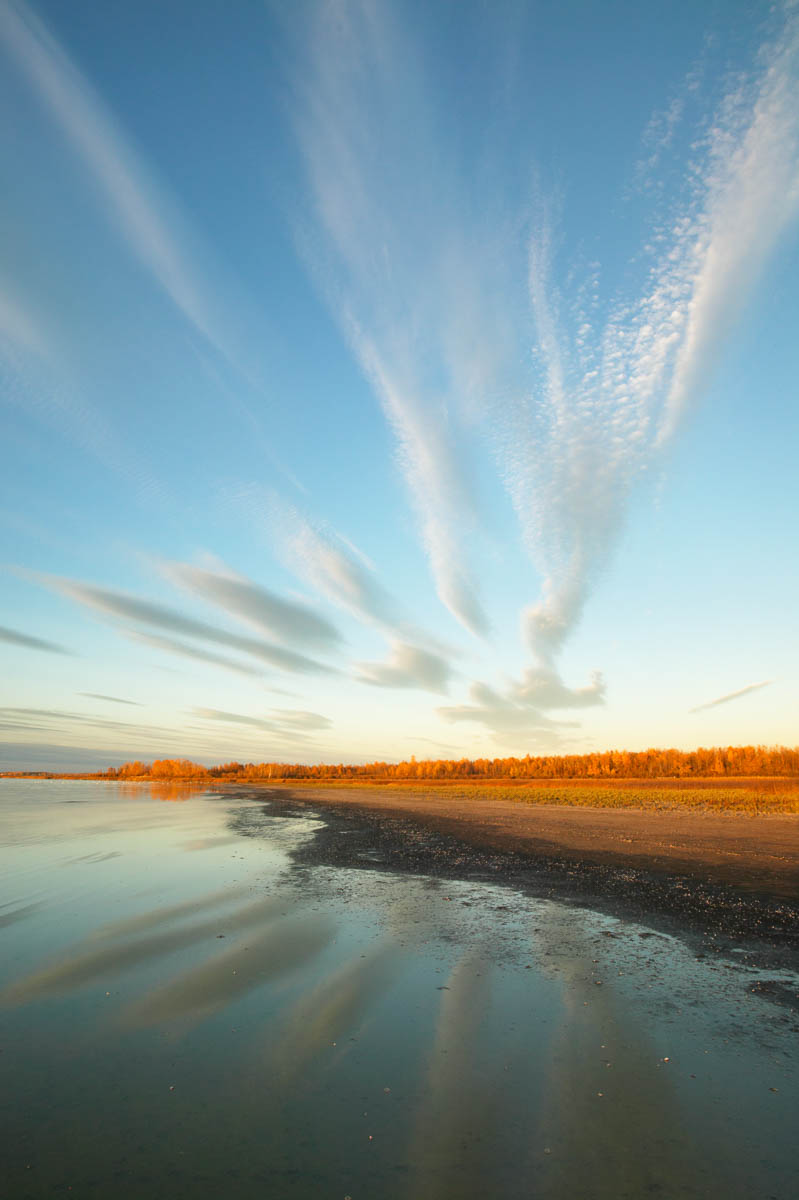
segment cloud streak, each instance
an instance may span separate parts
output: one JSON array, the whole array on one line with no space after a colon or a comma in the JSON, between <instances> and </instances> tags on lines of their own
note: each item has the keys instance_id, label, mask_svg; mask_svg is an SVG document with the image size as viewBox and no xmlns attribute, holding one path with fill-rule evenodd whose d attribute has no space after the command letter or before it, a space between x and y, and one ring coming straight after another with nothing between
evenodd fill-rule
<instances>
[{"instance_id":1,"label":"cloud streak","mask_svg":"<svg viewBox=\"0 0 799 1200\"><path fill-rule=\"evenodd\" d=\"M285 599L233 572L219 571L178 563L170 563L163 566L164 574L173 582L196 593L209 603L217 606L236 618L279 640L295 644L312 645L328 650L337 648L341 641L341 635L332 623L305 604Z\"/></svg>"},{"instance_id":2,"label":"cloud streak","mask_svg":"<svg viewBox=\"0 0 799 1200\"><path fill-rule=\"evenodd\" d=\"M259 677L263 672L242 662L187 643L182 640L129 629L124 629L122 634L129 639L133 640L157 650L183 658L188 658L251 677Z\"/></svg>"},{"instance_id":3,"label":"cloud streak","mask_svg":"<svg viewBox=\"0 0 799 1200\"><path fill-rule=\"evenodd\" d=\"M25 351L42 357L46 352L46 344L41 330L29 312L23 308L16 296L12 296L7 287L0 284L0 346L4 346L7 351Z\"/></svg>"},{"instance_id":4,"label":"cloud streak","mask_svg":"<svg viewBox=\"0 0 799 1200\"><path fill-rule=\"evenodd\" d=\"M473 362L474 352L460 353L469 340L452 327L465 315L463 262L449 236L453 226L440 190L445 181L428 167L441 159L428 133L435 122L423 99L425 85L418 68L418 57L388 8L357 2L349 6L317 5L309 22L310 38L301 51L292 90L297 100L295 125L312 197L313 212L299 237L313 274L341 323L342 330L396 437L399 459L419 521L422 537L440 599L466 628L483 635L489 626L464 546L463 531L476 523L474 480L470 472L460 412L462 386L473 389L474 373L464 369L466 357Z\"/></svg>"},{"instance_id":5,"label":"cloud streak","mask_svg":"<svg viewBox=\"0 0 799 1200\"><path fill-rule=\"evenodd\" d=\"M274 526L282 530L282 550L292 567L330 600L362 621L379 629L389 642L389 656L385 662L359 662L354 664L354 680L371 686L403 689L416 688L445 694L455 673L445 654L451 652L449 647L443 647L403 617L395 601L380 584L374 567L352 544L332 532L317 529L293 508L273 500Z\"/></svg>"},{"instance_id":6,"label":"cloud streak","mask_svg":"<svg viewBox=\"0 0 799 1200\"><path fill-rule=\"evenodd\" d=\"M541 189L529 211L507 211L502 192L515 190L507 165L490 156L468 186L475 203L466 201L457 148L447 140L447 116L423 70L424 58L389 7L364 3L318 5L293 81L295 125L313 200L309 228L300 234L312 270L392 428L439 596L461 622L476 633L488 630L469 559L480 516L473 462L481 457L474 435L484 431L517 514L523 540L541 578L539 599L522 614L523 633L540 666L552 669L618 543L634 489L660 460L688 414L701 399L725 343L772 254L799 212L799 15L788 6L780 35L763 47L751 75L721 97L714 114L694 135L683 195L670 213L651 211L624 278L635 282L602 290L599 262L561 272L557 225ZM695 69L653 133L659 145L648 169L663 170L666 156L675 155L699 79Z\"/></svg>"},{"instance_id":7,"label":"cloud streak","mask_svg":"<svg viewBox=\"0 0 799 1200\"><path fill-rule=\"evenodd\" d=\"M0 626L0 640L23 648L64 655L71 655L72 652L59 644L7 627Z\"/></svg>"},{"instance_id":8,"label":"cloud streak","mask_svg":"<svg viewBox=\"0 0 799 1200\"><path fill-rule=\"evenodd\" d=\"M326 730L332 727L330 719L320 714L302 710L275 710L265 718L210 708L195 708L191 710L194 715L209 720L244 725L280 735L291 740L304 741L308 733Z\"/></svg>"},{"instance_id":9,"label":"cloud streak","mask_svg":"<svg viewBox=\"0 0 799 1200\"><path fill-rule=\"evenodd\" d=\"M175 609L143 599L127 593L62 578L41 577L41 582L85 607L119 622L155 627L168 633L220 644L286 672L304 673L337 674L337 669L301 654L264 640L241 636L185 615Z\"/></svg>"},{"instance_id":10,"label":"cloud streak","mask_svg":"<svg viewBox=\"0 0 799 1200\"><path fill-rule=\"evenodd\" d=\"M20 735L27 733L38 735L44 732L54 735L65 735L69 738L75 736L76 729L82 737L89 731L98 740L103 741L106 734L118 738L136 739L139 746L146 744L153 747L179 744L183 736L182 731L166 729L160 726L120 721L84 713L63 710L27 707L0 707L0 730L15 731Z\"/></svg>"},{"instance_id":11,"label":"cloud streak","mask_svg":"<svg viewBox=\"0 0 799 1200\"><path fill-rule=\"evenodd\" d=\"M21 0L0 4L0 39L41 100L82 158L131 250L149 271L190 324L234 365L240 356L232 350L228 330L222 330L211 290L201 279L188 248L189 236L186 227L127 143L111 114L42 22Z\"/></svg>"},{"instance_id":12,"label":"cloud streak","mask_svg":"<svg viewBox=\"0 0 799 1200\"><path fill-rule=\"evenodd\" d=\"M318 592L359 619L393 633L404 625L396 603L379 581L373 567L352 545L333 532L316 528L293 507L272 497L270 505L273 531L277 529L281 552L293 570L308 581Z\"/></svg>"},{"instance_id":13,"label":"cloud streak","mask_svg":"<svg viewBox=\"0 0 799 1200\"><path fill-rule=\"evenodd\" d=\"M651 234L640 293L612 303L605 319L575 296L563 298L553 286L551 240L544 215L529 245L529 287L540 361L539 379L530 399L506 410L502 430L510 489L529 551L545 575L541 601L524 615L528 640L543 662L551 663L580 618L593 585L612 557L634 486L657 461L706 388L724 342L780 240L799 213L799 17L789 12L781 38L763 49L758 73L724 98L702 141L688 175L692 185L680 208Z\"/></svg>"},{"instance_id":14,"label":"cloud streak","mask_svg":"<svg viewBox=\"0 0 799 1200\"><path fill-rule=\"evenodd\" d=\"M82 758L88 763L104 766L134 758L148 760L157 757L179 757L188 755L200 761L258 754L267 746L272 754L280 754L287 743L308 745L310 735L324 733L330 726L328 719L319 714L295 710L275 711L261 719L210 709L196 709L195 715L223 725L238 727L236 733L231 729L192 726L182 722L174 727L116 720L83 712L33 707L0 707L0 762L21 766L48 765L54 761L79 764ZM79 740L92 742L89 747L74 744ZM44 760L39 753L43 750L47 751Z\"/></svg>"},{"instance_id":15,"label":"cloud streak","mask_svg":"<svg viewBox=\"0 0 799 1200\"><path fill-rule=\"evenodd\" d=\"M775 680L768 680L748 685L742 688L724 695L706 703L701 704L689 710L691 714L702 712L728 703L760 690L773 684Z\"/></svg>"}]
</instances>

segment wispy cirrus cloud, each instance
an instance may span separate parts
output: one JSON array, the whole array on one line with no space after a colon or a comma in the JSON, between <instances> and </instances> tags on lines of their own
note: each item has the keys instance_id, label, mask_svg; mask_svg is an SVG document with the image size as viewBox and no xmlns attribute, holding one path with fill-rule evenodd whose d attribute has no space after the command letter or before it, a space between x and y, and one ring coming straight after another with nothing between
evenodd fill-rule
<instances>
[{"instance_id":1,"label":"wispy cirrus cloud","mask_svg":"<svg viewBox=\"0 0 799 1200\"><path fill-rule=\"evenodd\" d=\"M141 703L127 699L104 694L93 693L89 692L81 692L77 694L88 698L125 705L142 707Z\"/></svg>"},{"instance_id":2,"label":"wispy cirrus cloud","mask_svg":"<svg viewBox=\"0 0 799 1200\"><path fill-rule=\"evenodd\" d=\"M691 409L700 401L723 345L778 243L799 213L799 17L789 8L780 37L763 48L755 72L723 97L696 146L687 192L666 221L654 226L642 260L644 273L639 292L611 300L607 317L558 290L553 281L553 256L546 218L530 240L529 281L531 305L538 333L540 377L530 399L508 407L500 426L510 467L508 481L528 549L545 576L541 601L525 613L528 641L543 661L550 664L579 620L592 587L613 554L635 484L656 463Z\"/></svg>"},{"instance_id":3,"label":"wispy cirrus cloud","mask_svg":"<svg viewBox=\"0 0 799 1200\"><path fill-rule=\"evenodd\" d=\"M418 743L422 743L434 746L436 749L455 754L459 752L459 748L453 744L441 742L431 738L408 735L405 740Z\"/></svg>"},{"instance_id":4,"label":"wispy cirrus cloud","mask_svg":"<svg viewBox=\"0 0 799 1200\"><path fill-rule=\"evenodd\" d=\"M305 731L318 731L332 727L333 722L327 717L313 711L296 709L282 709L273 711L274 718L279 721L281 725Z\"/></svg>"},{"instance_id":5,"label":"wispy cirrus cloud","mask_svg":"<svg viewBox=\"0 0 799 1200\"><path fill-rule=\"evenodd\" d=\"M40 422L64 435L80 450L91 454L99 462L131 480L139 491L155 492L158 487L147 468L141 464L133 465L121 450L104 413L80 395L69 378L69 372L54 372L50 363L49 328L20 299L6 282L0 282L0 402L37 418ZM0 4L0 26L4 9Z\"/></svg>"},{"instance_id":6,"label":"wispy cirrus cloud","mask_svg":"<svg viewBox=\"0 0 799 1200\"><path fill-rule=\"evenodd\" d=\"M274 710L264 717L255 716L208 708L199 707L191 710L194 715L207 720L246 725L269 732L276 733L293 740L305 740L308 733L326 730L332 727L332 721L321 714L303 710Z\"/></svg>"},{"instance_id":7,"label":"wispy cirrus cloud","mask_svg":"<svg viewBox=\"0 0 799 1200\"><path fill-rule=\"evenodd\" d=\"M84 204L97 198L99 211L120 236L122 244L195 335L190 342L205 373L224 396L228 407L237 411L275 469L301 491L305 489L271 443L260 417L264 388L263 344L268 331L263 312L192 224L184 207L157 178L97 91L41 19L23 0L4 0L0 7L0 47L86 169L75 176ZM135 474L122 447L116 444L104 412L90 406L81 388L64 380L66 356L56 353L58 338L49 337L10 294L0 295L0 332L12 333L17 349L26 352L29 361L14 364L24 386L26 406L34 406L41 416L67 426L68 436L85 443L102 460L127 476ZM142 493L156 493L165 489L138 462ZM57 370L56 382L49 379L41 364L50 359Z\"/></svg>"},{"instance_id":8,"label":"wispy cirrus cloud","mask_svg":"<svg viewBox=\"0 0 799 1200\"><path fill-rule=\"evenodd\" d=\"M190 710L193 715L207 720L244 725L265 731L274 733L279 731L279 725L272 720L220 710L199 707Z\"/></svg>"},{"instance_id":9,"label":"wispy cirrus cloud","mask_svg":"<svg viewBox=\"0 0 799 1200\"><path fill-rule=\"evenodd\" d=\"M0 707L0 728L9 730L58 733L71 732L77 727L98 734L109 732L114 735L131 735L148 740L154 745L163 744L164 740L171 739L173 745L179 735L177 730L166 730L162 727L131 722L119 721L83 712L32 707Z\"/></svg>"},{"instance_id":10,"label":"wispy cirrus cloud","mask_svg":"<svg viewBox=\"0 0 799 1200\"><path fill-rule=\"evenodd\" d=\"M715 708L733 701L772 685L775 680L767 680L748 685L690 709L689 712L692 714Z\"/></svg>"},{"instance_id":11,"label":"wispy cirrus cloud","mask_svg":"<svg viewBox=\"0 0 799 1200\"><path fill-rule=\"evenodd\" d=\"M232 363L241 366L241 356L223 319L212 288L197 267L187 224L133 151L111 113L38 16L21 0L6 0L0 7L0 41L85 163L111 214L131 249L194 328Z\"/></svg>"},{"instance_id":12,"label":"wispy cirrus cloud","mask_svg":"<svg viewBox=\"0 0 799 1200\"><path fill-rule=\"evenodd\" d=\"M240 661L191 644L178 639L131 629L120 630L125 637L159 651L179 657L191 659L250 677L258 677L262 674L260 670Z\"/></svg>"},{"instance_id":13,"label":"wispy cirrus cloud","mask_svg":"<svg viewBox=\"0 0 799 1200\"><path fill-rule=\"evenodd\" d=\"M269 502L272 530L277 532L280 552L294 571L335 604L362 620L394 633L405 624L396 602L382 585L372 565L353 545L329 529L317 528L293 507L272 496Z\"/></svg>"},{"instance_id":14,"label":"wispy cirrus cloud","mask_svg":"<svg viewBox=\"0 0 799 1200\"><path fill-rule=\"evenodd\" d=\"M0 626L0 640L24 648L65 655L70 655L72 652L59 644L10 628Z\"/></svg>"},{"instance_id":15,"label":"wispy cirrus cloud","mask_svg":"<svg viewBox=\"0 0 799 1200\"><path fill-rule=\"evenodd\" d=\"M23 351L41 356L46 353L46 342L38 323L29 311L23 307L18 298L11 293L7 286L0 284L0 345L7 353L11 351Z\"/></svg>"},{"instance_id":16,"label":"wispy cirrus cloud","mask_svg":"<svg viewBox=\"0 0 799 1200\"><path fill-rule=\"evenodd\" d=\"M470 310L476 284L448 201L456 199L450 182L442 176L440 150L430 133L436 121L424 98L425 86L415 49L387 6L357 3L346 6L317 4L311 10L306 44L300 49L292 89L296 101L295 122L312 196L313 211L298 235L313 274L340 321L342 330L396 437L399 461L407 482L440 599L466 628L482 635L489 627L462 534L476 524L475 481L470 470L462 411L478 380L479 314Z\"/></svg>"},{"instance_id":17,"label":"wispy cirrus cloud","mask_svg":"<svg viewBox=\"0 0 799 1200\"><path fill-rule=\"evenodd\" d=\"M439 645L404 617L395 601L381 585L373 566L353 544L330 531L317 529L294 509L275 500L272 507L277 517L275 525L283 530L282 550L292 566L320 592L363 621L378 628L387 639L389 647L388 659L382 662L359 662L354 664L354 678L360 683L389 688L420 688L438 693L447 691L455 672L449 660L452 653L449 647Z\"/></svg>"},{"instance_id":18,"label":"wispy cirrus cloud","mask_svg":"<svg viewBox=\"0 0 799 1200\"><path fill-rule=\"evenodd\" d=\"M297 135L313 197L313 213L300 235L311 267L396 434L402 466L420 515L421 531L440 597L467 628L486 630L468 557L477 521L469 465L492 447L499 475L516 509L523 541L540 578L539 599L522 613L523 634L541 669L556 673L557 659L615 551L635 488L659 462L691 410L699 403L727 339L775 249L799 213L799 19L794 4L784 7L780 32L763 47L747 79L740 76L711 106L700 92L701 61L645 135L646 169L656 185L658 171L684 187L664 216L662 188L649 189L654 206L632 242L623 284L602 288L602 262L565 262L556 214L532 162L528 172L540 182L533 202L509 212L502 196L515 193L508 165L487 155L466 196L458 146L450 141L443 94L400 18L400 9L363 3L317 5L292 83ZM492 82L488 77L484 98L490 109Z\"/></svg>"},{"instance_id":19,"label":"wispy cirrus cloud","mask_svg":"<svg viewBox=\"0 0 799 1200\"><path fill-rule=\"evenodd\" d=\"M174 726L116 720L86 712L30 707L0 707L0 762L11 769L52 765L62 761L66 766L107 766L133 758L146 759L190 755L200 761L255 754L267 747L271 753L278 754L286 744L308 744L310 734L323 732L331 726L326 717L301 710L275 710L263 719L211 709L194 711L208 723L202 727L187 725L184 720ZM213 728L212 722L218 722L221 728ZM79 739L88 745L75 745Z\"/></svg>"}]
</instances>

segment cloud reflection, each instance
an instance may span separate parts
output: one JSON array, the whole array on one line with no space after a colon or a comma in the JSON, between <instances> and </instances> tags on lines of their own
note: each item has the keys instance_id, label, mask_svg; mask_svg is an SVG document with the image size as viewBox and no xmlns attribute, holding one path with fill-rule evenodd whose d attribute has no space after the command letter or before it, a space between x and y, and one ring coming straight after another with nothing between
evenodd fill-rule
<instances>
[{"instance_id":1,"label":"cloud reflection","mask_svg":"<svg viewBox=\"0 0 799 1200\"><path fill-rule=\"evenodd\" d=\"M204 1019L225 1008L248 991L279 979L316 957L332 939L335 933L335 923L326 915L302 915L275 922L262 933L248 937L246 946L238 943L196 967L179 975L129 1008L123 1016L123 1023L138 1026L149 1026L187 1017ZM263 915L274 913L286 901L271 901L255 923L260 924Z\"/></svg>"},{"instance_id":2,"label":"cloud reflection","mask_svg":"<svg viewBox=\"0 0 799 1200\"><path fill-rule=\"evenodd\" d=\"M97 934L80 945L71 947L67 953L49 965L12 983L0 995L0 1004L17 1005L50 996L56 996L96 981L103 981L119 973L206 940L214 939L220 931L239 931L257 926L277 914L281 908L281 900L270 898L246 906L233 912L131 940L124 935L137 929L135 925L113 927ZM156 927L172 917L184 914L167 909L167 915L157 914L153 923Z\"/></svg>"}]
</instances>

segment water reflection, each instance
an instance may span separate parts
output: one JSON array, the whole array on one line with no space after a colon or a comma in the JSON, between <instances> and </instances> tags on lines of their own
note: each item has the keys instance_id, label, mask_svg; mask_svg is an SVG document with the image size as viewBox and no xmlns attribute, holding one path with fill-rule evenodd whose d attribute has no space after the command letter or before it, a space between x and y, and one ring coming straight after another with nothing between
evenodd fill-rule
<instances>
[{"instance_id":1,"label":"water reflection","mask_svg":"<svg viewBox=\"0 0 799 1200\"><path fill-rule=\"evenodd\" d=\"M118 933L99 931L90 937L88 946L70 946L64 955L49 965L14 982L0 992L0 1004L17 1005L44 997L58 995L68 990L96 982L108 983L119 973L139 965L148 964L161 957L222 936L220 929L237 932L260 925L280 908L280 900L268 899L250 904L226 915L223 920L218 913L210 918L144 937L128 939ZM140 919L145 924L160 925L166 919L161 913L152 913ZM137 924L135 918L128 926Z\"/></svg>"},{"instance_id":2,"label":"water reflection","mask_svg":"<svg viewBox=\"0 0 799 1200\"><path fill-rule=\"evenodd\" d=\"M221 835L219 836L195 838L182 843L182 849L193 852L214 849L223 846L236 845L240 839L235 835Z\"/></svg>"},{"instance_id":3,"label":"water reflection","mask_svg":"<svg viewBox=\"0 0 799 1200\"><path fill-rule=\"evenodd\" d=\"M40 906L37 902L19 905L7 904L0 905L0 928L14 923L32 915L39 910Z\"/></svg>"},{"instance_id":4,"label":"water reflection","mask_svg":"<svg viewBox=\"0 0 799 1200\"><path fill-rule=\"evenodd\" d=\"M82 793L74 789L75 806L43 788L12 817L20 838L6 849L0 881L5 1064L16 1085L0 1096L0 1114L9 1132L9 1195L49 1195L70 1188L87 1197L261 1197L376 1196L389 1200L553 1197L730 1196L794 1195L793 1119L799 1099L790 1010L752 994L745 966L697 960L681 943L588 911L532 898L496 886L322 865L296 867L286 852L314 835L319 821L279 818L259 804L193 795L174 813L139 784Z\"/></svg>"},{"instance_id":5,"label":"water reflection","mask_svg":"<svg viewBox=\"0 0 799 1200\"><path fill-rule=\"evenodd\" d=\"M290 1086L316 1064L320 1056L332 1046L340 1047L334 1061L340 1060L353 1045L352 1035L361 1030L370 1017L375 1006L391 987L402 969L404 958L392 938L387 940L369 955L358 955L320 981L294 1003L279 1032L277 1044L270 1054L269 1069L282 1086ZM330 1070L330 1055L326 1054L325 1068Z\"/></svg>"},{"instance_id":6,"label":"water reflection","mask_svg":"<svg viewBox=\"0 0 799 1200\"><path fill-rule=\"evenodd\" d=\"M115 943L119 938L149 930L205 912L214 911L233 902L249 892L247 886L239 886L220 889L189 900L149 910L134 916L117 920L100 926L89 935L89 941L96 942Z\"/></svg>"},{"instance_id":7,"label":"water reflection","mask_svg":"<svg viewBox=\"0 0 799 1200\"><path fill-rule=\"evenodd\" d=\"M194 797L209 794L209 784L184 780L153 780L149 781L129 782L122 781L113 785L118 791L120 798L129 800L138 798L167 803L183 803Z\"/></svg>"},{"instance_id":8,"label":"water reflection","mask_svg":"<svg viewBox=\"0 0 799 1200\"><path fill-rule=\"evenodd\" d=\"M574 919L568 910L556 909L551 914L536 945L550 949L547 961L556 963L555 976L563 988L560 1020L551 1037L549 1066L545 1086L547 1104L543 1106L534 1133L537 1150L535 1168L548 1196L564 1198L590 1194L600 1200L662 1192L672 1195L728 1194L723 1163L713 1163L712 1179L700 1185L707 1168L709 1147L697 1145L692 1128L685 1128L675 1087L675 1048L667 1040L658 1045L617 986L622 973L614 960L612 945L603 940L611 931L600 931Z\"/></svg>"},{"instance_id":9,"label":"water reflection","mask_svg":"<svg viewBox=\"0 0 799 1200\"><path fill-rule=\"evenodd\" d=\"M155 989L125 1012L121 1020L130 1025L155 1025L187 1017L202 1020L224 1009L247 992L279 980L318 955L332 939L336 924L326 916L308 915L294 917L247 938L247 944L238 943L191 970L180 973L164 985ZM252 906L261 911L247 923L260 925L268 914L274 914L281 901L270 901L265 906Z\"/></svg>"},{"instance_id":10,"label":"water reflection","mask_svg":"<svg viewBox=\"0 0 799 1200\"><path fill-rule=\"evenodd\" d=\"M485 1196L496 1170L498 1118L496 1090L482 1072L481 1043L485 1037L490 999L490 971L480 949L472 949L464 955L439 987L441 998L429 1063L425 1073L408 1158L412 1173L408 1194L439 1198L461 1196L466 1199Z\"/></svg>"}]
</instances>

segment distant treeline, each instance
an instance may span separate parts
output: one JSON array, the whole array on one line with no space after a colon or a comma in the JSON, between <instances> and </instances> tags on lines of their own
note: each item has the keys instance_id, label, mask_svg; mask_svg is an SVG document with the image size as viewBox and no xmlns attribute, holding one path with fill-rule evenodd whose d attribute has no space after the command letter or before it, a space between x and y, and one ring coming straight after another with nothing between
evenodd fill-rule
<instances>
[{"instance_id":1,"label":"distant treeline","mask_svg":"<svg viewBox=\"0 0 799 1200\"><path fill-rule=\"evenodd\" d=\"M150 764L137 761L110 768L93 777L115 780L141 778L164 779L213 779L257 781L294 779L325 780L347 779L369 781L489 779L635 779L799 775L799 747L731 746L704 748L686 752L674 749L651 749L639 752L611 751L581 755L512 757L508 758L405 761L398 763L374 762L360 765L328 764L247 763L231 762L208 768L184 759L161 759Z\"/></svg>"}]
</instances>

